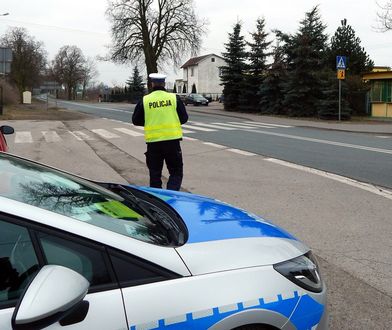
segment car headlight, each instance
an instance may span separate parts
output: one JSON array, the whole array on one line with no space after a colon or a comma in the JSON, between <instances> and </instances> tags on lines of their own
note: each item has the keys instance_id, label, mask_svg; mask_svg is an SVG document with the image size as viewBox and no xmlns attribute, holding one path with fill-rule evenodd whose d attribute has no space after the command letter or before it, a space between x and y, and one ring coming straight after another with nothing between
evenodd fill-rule
<instances>
[{"instance_id":1,"label":"car headlight","mask_svg":"<svg viewBox=\"0 0 392 330\"><path fill-rule=\"evenodd\" d=\"M299 257L286 261L273 265L274 269L294 283L303 288L310 291L320 293L323 288L323 284L320 275L317 262L311 251Z\"/></svg>"}]
</instances>

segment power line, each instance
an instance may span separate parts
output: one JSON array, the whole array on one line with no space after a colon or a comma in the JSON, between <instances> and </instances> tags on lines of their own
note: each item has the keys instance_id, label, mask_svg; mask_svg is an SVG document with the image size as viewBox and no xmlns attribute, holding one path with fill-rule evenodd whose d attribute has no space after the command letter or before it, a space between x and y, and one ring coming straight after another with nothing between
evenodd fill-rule
<instances>
[{"instance_id":1,"label":"power line","mask_svg":"<svg viewBox=\"0 0 392 330\"><path fill-rule=\"evenodd\" d=\"M91 31L87 30L77 29L66 27L65 27L50 25L43 24L31 22L20 21L8 19L2 19L2 22L8 22L15 23L19 24L30 25L43 28L55 30L61 30L71 32L94 34L98 35L103 36L103 35L108 36L108 32Z\"/></svg>"}]
</instances>

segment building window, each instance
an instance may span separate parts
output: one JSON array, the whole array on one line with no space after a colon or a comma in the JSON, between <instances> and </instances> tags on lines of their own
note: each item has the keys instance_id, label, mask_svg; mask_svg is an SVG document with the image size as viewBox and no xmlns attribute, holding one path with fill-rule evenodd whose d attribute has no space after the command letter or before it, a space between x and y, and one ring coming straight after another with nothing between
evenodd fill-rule
<instances>
[{"instance_id":1,"label":"building window","mask_svg":"<svg viewBox=\"0 0 392 330\"><path fill-rule=\"evenodd\" d=\"M223 68L219 67L221 68L218 68L219 76L220 78L223 74Z\"/></svg>"},{"instance_id":2,"label":"building window","mask_svg":"<svg viewBox=\"0 0 392 330\"><path fill-rule=\"evenodd\" d=\"M215 58L213 58L215 57L211 58L211 62L215 62Z\"/></svg>"},{"instance_id":3,"label":"building window","mask_svg":"<svg viewBox=\"0 0 392 330\"><path fill-rule=\"evenodd\" d=\"M374 102L379 102L381 101L381 97L382 85L381 81L374 81L373 84L371 92L371 101Z\"/></svg>"},{"instance_id":4,"label":"building window","mask_svg":"<svg viewBox=\"0 0 392 330\"><path fill-rule=\"evenodd\" d=\"M374 81L372 85L371 92L371 101L374 102L392 102L392 81L390 80L384 80L382 81Z\"/></svg>"},{"instance_id":5,"label":"building window","mask_svg":"<svg viewBox=\"0 0 392 330\"><path fill-rule=\"evenodd\" d=\"M194 68L191 68L191 75L193 78L194 74Z\"/></svg>"}]
</instances>

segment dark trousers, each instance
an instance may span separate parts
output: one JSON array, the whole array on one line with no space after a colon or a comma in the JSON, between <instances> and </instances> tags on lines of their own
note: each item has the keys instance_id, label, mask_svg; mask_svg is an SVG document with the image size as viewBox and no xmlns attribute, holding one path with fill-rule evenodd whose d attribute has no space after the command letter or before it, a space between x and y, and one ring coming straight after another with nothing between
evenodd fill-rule
<instances>
[{"instance_id":1,"label":"dark trousers","mask_svg":"<svg viewBox=\"0 0 392 330\"><path fill-rule=\"evenodd\" d=\"M147 142L146 163L149 170L150 180L150 187L162 188L162 181L161 179L164 162L165 162L169 173L169 179L167 185L167 189L180 191L183 175L183 166L182 153L180 145L180 140L171 140L167 141L148 143Z\"/></svg>"}]
</instances>

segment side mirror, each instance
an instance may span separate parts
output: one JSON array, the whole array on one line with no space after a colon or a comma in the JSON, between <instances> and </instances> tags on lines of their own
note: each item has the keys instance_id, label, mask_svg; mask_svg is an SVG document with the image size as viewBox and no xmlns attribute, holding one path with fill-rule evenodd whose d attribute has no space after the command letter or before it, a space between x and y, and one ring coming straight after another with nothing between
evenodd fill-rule
<instances>
[{"instance_id":1,"label":"side mirror","mask_svg":"<svg viewBox=\"0 0 392 330\"><path fill-rule=\"evenodd\" d=\"M87 311L85 304L81 308L85 311L84 315L80 321L86 316L88 309L88 303L82 301L87 293L89 286L89 282L82 276L78 273L66 267L54 265L45 265L38 273L26 288L19 301L14 311L12 318L12 328L15 330L29 329L30 330L37 330L42 329L58 321L67 317L77 307L83 303L87 303Z\"/></svg>"},{"instance_id":2,"label":"side mirror","mask_svg":"<svg viewBox=\"0 0 392 330\"><path fill-rule=\"evenodd\" d=\"M4 134L13 134L14 132L14 128L10 126L4 125L0 127L1 132Z\"/></svg>"}]
</instances>

